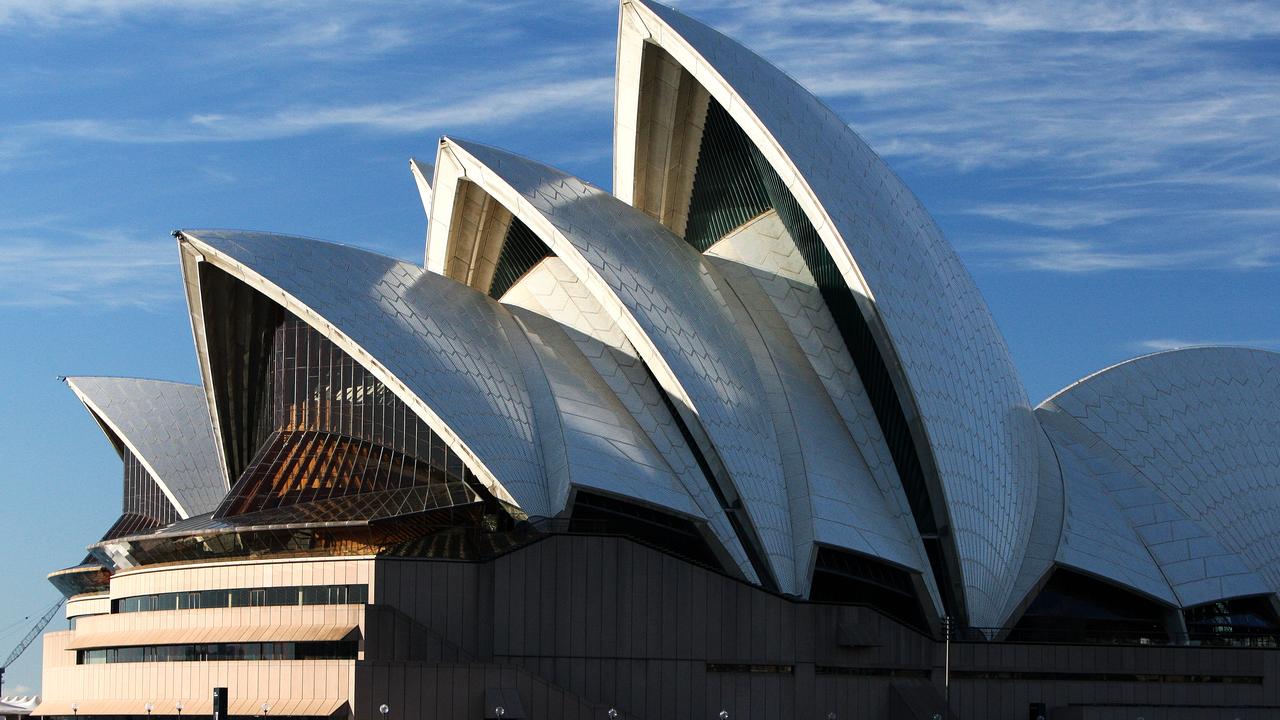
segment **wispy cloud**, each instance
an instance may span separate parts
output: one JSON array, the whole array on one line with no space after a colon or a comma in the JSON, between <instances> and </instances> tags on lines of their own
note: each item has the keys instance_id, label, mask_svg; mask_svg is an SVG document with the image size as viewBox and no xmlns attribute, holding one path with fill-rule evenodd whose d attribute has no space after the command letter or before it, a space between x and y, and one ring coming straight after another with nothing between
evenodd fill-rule
<instances>
[{"instance_id":1,"label":"wispy cloud","mask_svg":"<svg viewBox=\"0 0 1280 720\"><path fill-rule=\"evenodd\" d=\"M1022 243L1007 243L1012 267L1080 272L1116 269L1193 267L1207 253L1216 267L1272 267L1280 229L1280 75L1275 72L1280 5L1249 0L1133 2L996 2L961 0L946 2L825 2L685 0L681 6L714 22L772 60L822 97L896 167L947 183L931 204L956 240L978 242L989 229L1007 234L1009 223L1037 228L1037 250L1028 253ZM1153 239L1142 249L1132 248L1134 235Z\"/></svg>"},{"instance_id":2,"label":"wispy cloud","mask_svg":"<svg viewBox=\"0 0 1280 720\"><path fill-rule=\"evenodd\" d=\"M0 228L0 308L51 308L69 306L86 309L130 307L148 309L170 305L181 298L181 289L176 251L163 240L141 240L127 233L112 231L81 232L67 231L50 236L36 230L37 226L48 229L45 223L33 223L27 228Z\"/></svg>"},{"instance_id":3,"label":"wispy cloud","mask_svg":"<svg viewBox=\"0 0 1280 720\"><path fill-rule=\"evenodd\" d=\"M1202 247L1173 248L1129 243L1125 244L1075 240L1040 236L1028 236L988 241L965 248L971 260L985 267L1060 273L1083 273L1107 271L1254 270L1280 266L1280 241L1257 240L1225 241Z\"/></svg>"},{"instance_id":4,"label":"wispy cloud","mask_svg":"<svg viewBox=\"0 0 1280 720\"><path fill-rule=\"evenodd\" d=\"M599 77L573 80L555 78L539 82L497 86L455 97L361 104L339 104L291 107L260 115L214 112L195 114L184 119L155 121L131 120L72 119L32 123L14 129L29 138L70 138L117 143L234 142L266 140L300 136L337 128L350 128L401 134L444 128L466 129L481 126L500 126L530 117L577 109L603 112L611 100L612 77Z\"/></svg>"},{"instance_id":5,"label":"wispy cloud","mask_svg":"<svg viewBox=\"0 0 1280 720\"><path fill-rule=\"evenodd\" d=\"M1065 201L1058 203L998 203L984 204L968 209L967 213L1009 222L1057 230L1067 230L1101 226L1140 216L1150 211L1140 208L1120 208L1102 203L1074 203Z\"/></svg>"},{"instance_id":6,"label":"wispy cloud","mask_svg":"<svg viewBox=\"0 0 1280 720\"><path fill-rule=\"evenodd\" d=\"M1196 346L1233 346L1280 350L1280 338L1228 339L1188 339L1166 338L1155 338L1133 342L1126 349L1138 352L1156 352Z\"/></svg>"}]
</instances>

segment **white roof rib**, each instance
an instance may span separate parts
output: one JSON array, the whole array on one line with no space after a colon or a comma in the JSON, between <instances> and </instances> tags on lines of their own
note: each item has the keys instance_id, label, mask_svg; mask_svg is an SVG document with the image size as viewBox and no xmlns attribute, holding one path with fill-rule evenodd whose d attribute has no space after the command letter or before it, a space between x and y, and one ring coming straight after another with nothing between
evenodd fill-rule
<instances>
[{"instance_id":1,"label":"white roof rib","mask_svg":"<svg viewBox=\"0 0 1280 720\"><path fill-rule=\"evenodd\" d=\"M203 389L199 385L134 378L80 376L66 378L67 384L93 415L105 432L123 444L142 464L183 519L213 510L228 490L219 469L216 447Z\"/></svg>"},{"instance_id":2,"label":"white roof rib","mask_svg":"<svg viewBox=\"0 0 1280 720\"><path fill-rule=\"evenodd\" d=\"M919 416L944 491L965 586L970 624L994 626L1011 592L1035 507L1038 431L1026 395L1003 340L976 286L920 202L840 118L792 79L733 40L679 12L649 0L623 4L615 145L615 189L624 200L631 200L638 88L622 85L638 82L640 57L646 41L665 49L728 111L795 195L854 295L861 296L891 369L895 364L907 383L898 392Z\"/></svg>"},{"instance_id":3,"label":"white roof rib","mask_svg":"<svg viewBox=\"0 0 1280 720\"><path fill-rule=\"evenodd\" d=\"M411 158L409 162L411 172L414 178L423 206L424 212L429 218L431 205L432 191L431 185L434 174L434 167L430 164Z\"/></svg>"},{"instance_id":4,"label":"white roof rib","mask_svg":"<svg viewBox=\"0 0 1280 720\"><path fill-rule=\"evenodd\" d=\"M194 254L253 287L320 331L364 366L413 409L459 455L496 497L519 506L528 515L550 516L554 511L547 495L532 406L519 365L506 334L510 316L499 304L463 285L403 261L348 246L283 235L223 230L182 231L180 241Z\"/></svg>"},{"instance_id":5,"label":"white roof rib","mask_svg":"<svg viewBox=\"0 0 1280 720\"><path fill-rule=\"evenodd\" d=\"M761 390L769 399L783 451L784 467L793 490L792 506L798 553L804 552L800 528L809 528L809 541L854 551L923 573L928 567L928 560L908 509L899 486L884 495L844 420L794 333L798 330L807 338L817 333L802 313L785 319L774 302L793 310L786 297L794 286L768 270L742 263L740 259L759 259L758 255L776 256L775 246L795 248L788 237L750 231L771 226L768 214L742 231L726 238L707 251L713 265L724 276L748 315L743 324L757 329L760 342L753 345L764 386ZM799 510L807 517L796 517Z\"/></svg>"},{"instance_id":6,"label":"white roof rib","mask_svg":"<svg viewBox=\"0 0 1280 720\"><path fill-rule=\"evenodd\" d=\"M1053 446L1061 472L1063 491L1061 534L1055 556L1057 563L1113 582L1171 605L1180 605L1178 599L1152 553L1133 526L1126 514L1135 504L1131 498L1146 491L1145 483L1115 458L1098 439L1071 427L1072 421L1046 413L1041 415L1042 424Z\"/></svg>"},{"instance_id":7,"label":"white roof rib","mask_svg":"<svg viewBox=\"0 0 1280 720\"><path fill-rule=\"evenodd\" d=\"M556 434L561 435L567 464L568 485L598 490L630 500L636 500L700 520L706 519L642 429L558 323L539 314L518 307L511 309L537 355L537 371L549 386L555 423L553 428L539 422L539 435ZM564 508L569 490L567 486L550 490L553 503Z\"/></svg>"},{"instance_id":8,"label":"white roof rib","mask_svg":"<svg viewBox=\"0 0 1280 720\"><path fill-rule=\"evenodd\" d=\"M662 397L662 393L635 350L601 305L559 258L553 256L544 259L517 281L500 300L515 313L519 307L556 321L569 339L573 341L596 375L603 380L642 430L707 520L710 529L744 577L753 582L760 582L734 529L711 488Z\"/></svg>"},{"instance_id":9,"label":"white roof rib","mask_svg":"<svg viewBox=\"0 0 1280 720\"><path fill-rule=\"evenodd\" d=\"M480 186L539 237L578 277L608 312L679 407L704 430L743 503L780 589L798 595L804 592L794 572L794 556L786 490L776 438L764 404L757 391L759 383L743 339L737 333L720 290L702 256L657 222L599 189L551 167L483 145L446 138L437 165L448 162L458 167L459 177ZM443 273L448 227L442 227L440 208L435 206L427 268ZM447 196L443 188L436 188L441 198Z\"/></svg>"},{"instance_id":10,"label":"white roof rib","mask_svg":"<svg viewBox=\"0 0 1280 720\"><path fill-rule=\"evenodd\" d=\"M1280 437L1280 354L1242 348L1208 347L1163 352L1130 360L1085 378L1040 404L1037 415L1095 444L1096 453L1107 458L1117 473L1100 476L1107 490L1159 566L1181 605L1189 606L1222 599L1280 591Z\"/></svg>"}]
</instances>

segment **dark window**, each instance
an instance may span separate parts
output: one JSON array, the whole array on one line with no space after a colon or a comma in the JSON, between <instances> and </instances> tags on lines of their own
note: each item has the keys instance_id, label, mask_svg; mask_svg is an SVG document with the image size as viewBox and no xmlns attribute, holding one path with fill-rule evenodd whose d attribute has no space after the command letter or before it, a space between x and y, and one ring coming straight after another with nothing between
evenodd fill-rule
<instances>
[{"instance_id":1,"label":"dark window","mask_svg":"<svg viewBox=\"0 0 1280 720\"><path fill-rule=\"evenodd\" d=\"M77 651L77 664L97 664L151 662L195 662L212 661L356 659L358 651L358 643L354 641L317 641L311 642L261 643L235 643L138 646Z\"/></svg>"},{"instance_id":2,"label":"dark window","mask_svg":"<svg viewBox=\"0 0 1280 720\"><path fill-rule=\"evenodd\" d=\"M271 606L277 606L300 605L300 589L297 587L274 587L265 589L265 604Z\"/></svg>"},{"instance_id":3,"label":"dark window","mask_svg":"<svg viewBox=\"0 0 1280 720\"><path fill-rule=\"evenodd\" d=\"M1011 641L1067 643L1074 642L1109 643L1166 644L1171 638L1166 622L1169 611L1158 603L1113 585L1079 573L1057 569L1007 637Z\"/></svg>"},{"instance_id":4,"label":"dark window","mask_svg":"<svg viewBox=\"0 0 1280 720\"><path fill-rule=\"evenodd\" d=\"M214 514L218 519L286 508L305 515L290 521L369 520L422 512L438 507L444 499L454 503L453 493L439 494L446 488L478 485L457 454L449 450L420 418L360 364L303 321L285 313L273 330L262 388L262 419L255 426L260 442L233 487Z\"/></svg>"},{"instance_id":5,"label":"dark window","mask_svg":"<svg viewBox=\"0 0 1280 720\"><path fill-rule=\"evenodd\" d=\"M571 531L586 532L600 532L625 535L685 559L710 567L719 568L719 564L699 529L693 522L661 511L607 496L578 491L571 514L572 522Z\"/></svg>"},{"instance_id":6,"label":"dark window","mask_svg":"<svg viewBox=\"0 0 1280 720\"><path fill-rule=\"evenodd\" d=\"M1226 600L1188 608L1183 611L1190 640L1193 644L1244 647L1276 647L1280 636L1280 621L1268 595Z\"/></svg>"},{"instance_id":7,"label":"dark window","mask_svg":"<svg viewBox=\"0 0 1280 720\"><path fill-rule=\"evenodd\" d=\"M124 472L122 514L102 538L106 540L130 535L171 524L180 519L175 509L153 478L136 456L124 444L116 444L124 458Z\"/></svg>"},{"instance_id":8,"label":"dark window","mask_svg":"<svg viewBox=\"0 0 1280 720\"><path fill-rule=\"evenodd\" d=\"M517 218L513 217L506 233L497 261L488 293L493 299L499 299L524 275L542 260L552 254L548 247L523 223Z\"/></svg>"},{"instance_id":9,"label":"dark window","mask_svg":"<svg viewBox=\"0 0 1280 720\"><path fill-rule=\"evenodd\" d=\"M816 559L810 598L815 601L853 603L867 605L894 619L921 630L927 629L922 606L909 572L865 556L821 546Z\"/></svg>"},{"instance_id":10,"label":"dark window","mask_svg":"<svg viewBox=\"0 0 1280 720\"><path fill-rule=\"evenodd\" d=\"M113 612L122 613L162 610L212 608L307 605L360 604L367 603L368 589L366 585L298 586L263 588L247 588L170 593L122 598L113 601Z\"/></svg>"}]
</instances>

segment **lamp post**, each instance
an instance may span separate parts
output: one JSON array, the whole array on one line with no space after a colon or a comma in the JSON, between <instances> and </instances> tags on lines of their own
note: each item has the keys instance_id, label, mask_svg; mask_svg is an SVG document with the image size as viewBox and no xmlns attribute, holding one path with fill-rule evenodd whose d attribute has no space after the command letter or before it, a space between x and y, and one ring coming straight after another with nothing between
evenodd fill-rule
<instances>
[{"instance_id":1,"label":"lamp post","mask_svg":"<svg viewBox=\"0 0 1280 720\"><path fill-rule=\"evenodd\" d=\"M71 708L73 711L73 716L78 716L78 703L73 703L71 704Z\"/></svg>"},{"instance_id":2,"label":"lamp post","mask_svg":"<svg viewBox=\"0 0 1280 720\"><path fill-rule=\"evenodd\" d=\"M618 712L615 708L610 708L607 712L607 717L611 720L615 720L618 716Z\"/></svg>"},{"instance_id":3,"label":"lamp post","mask_svg":"<svg viewBox=\"0 0 1280 720\"><path fill-rule=\"evenodd\" d=\"M378 710L384 720L386 719L390 711L390 707L385 703L384 703L379 706Z\"/></svg>"},{"instance_id":4,"label":"lamp post","mask_svg":"<svg viewBox=\"0 0 1280 720\"><path fill-rule=\"evenodd\" d=\"M148 718L150 717L153 709L154 708L153 703L149 702L145 704L145 710L147 714Z\"/></svg>"},{"instance_id":5,"label":"lamp post","mask_svg":"<svg viewBox=\"0 0 1280 720\"><path fill-rule=\"evenodd\" d=\"M494 711L496 716L500 719L504 717L506 712L503 706L500 705L496 707Z\"/></svg>"},{"instance_id":6,"label":"lamp post","mask_svg":"<svg viewBox=\"0 0 1280 720\"><path fill-rule=\"evenodd\" d=\"M945 641L944 679L945 713L948 720L951 713L950 688L950 650L952 630L952 618L948 615L944 617Z\"/></svg>"},{"instance_id":7,"label":"lamp post","mask_svg":"<svg viewBox=\"0 0 1280 720\"><path fill-rule=\"evenodd\" d=\"M270 707L267 702L263 702L260 706L261 713L265 718L269 713Z\"/></svg>"},{"instance_id":8,"label":"lamp post","mask_svg":"<svg viewBox=\"0 0 1280 720\"><path fill-rule=\"evenodd\" d=\"M725 710L721 710L718 715L719 720L729 720L729 713Z\"/></svg>"},{"instance_id":9,"label":"lamp post","mask_svg":"<svg viewBox=\"0 0 1280 720\"><path fill-rule=\"evenodd\" d=\"M176 711L179 717L181 717L182 711L184 708L182 701L178 701L175 706Z\"/></svg>"}]
</instances>

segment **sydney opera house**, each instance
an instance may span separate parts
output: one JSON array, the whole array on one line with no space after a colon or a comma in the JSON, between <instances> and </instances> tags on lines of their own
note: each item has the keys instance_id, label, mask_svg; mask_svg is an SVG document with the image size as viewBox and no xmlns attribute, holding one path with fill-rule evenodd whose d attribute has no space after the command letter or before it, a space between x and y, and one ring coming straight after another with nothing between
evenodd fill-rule
<instances>
[{"instance_id":1,"label":"sydney opera house","mask_svg":"<svg viewBox=\"0 0 1280 720\"><path fill-rule=\"evenodd\" d=\"M920 202L842 119L780 70L711 28L651 0L623 0L617 49L613 193L532 160L459 138L442 138L433 164L410 161L429 222L424 262L407 262L349 246L274 234L217 230L175 231L202 384L87 376L66 381L123 460L123 510L81 563L49 576L66 598L69 628L45 636L42 717L208 716L212 687L228 687L230 715L296 718L728 718L1263 718L1280 714L1280 354L1237 348L1197 348L1148 355L1099 371L1033 406L979 290Z\"/></svg>"}]
</instances>

